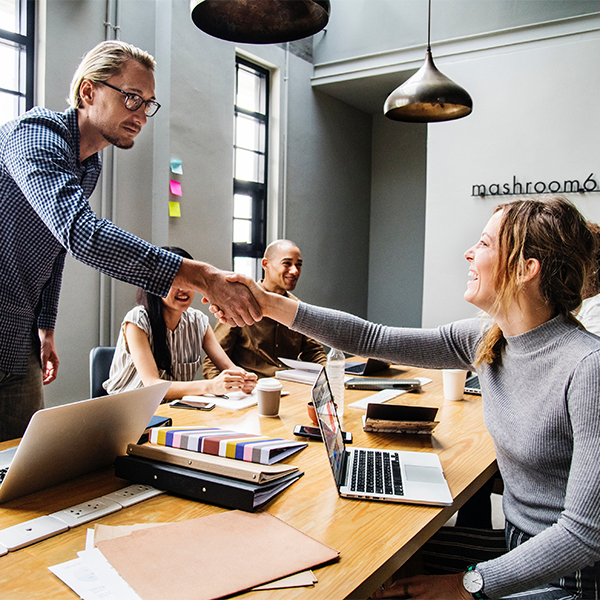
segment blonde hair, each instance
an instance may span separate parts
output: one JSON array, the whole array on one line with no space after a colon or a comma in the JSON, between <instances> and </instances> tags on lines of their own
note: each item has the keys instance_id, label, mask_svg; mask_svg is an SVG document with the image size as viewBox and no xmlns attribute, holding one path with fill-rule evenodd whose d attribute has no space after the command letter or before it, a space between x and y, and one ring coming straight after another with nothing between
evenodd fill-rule
<instances>
[{"instance_id":1,"label":"blonde hair","mask_svg":"<svg viewBox=\"0 0 600 600\"><path fill-rule=\"evenodd\" d=\"M555 315L562 314L565 318L577 322L572 313L582 304L582 289L588 273L592 266L593 238L584 218L571 202L560 196L547 196L533 199L520 199L498 206L495 212L502 211L498 237L498 251L493 274L496 292L496 298L491 311L494 315L501 311L506 314L510 305L517 300L518 294L523 288L523 276L528 258L536 258L540 264L540 292L545 302L552 310ZM499 360L506 341L498 325L494 324L486 333L477 350L476 365L483 363L491 364Z\"/></svg>"},{"instance_id":2,"label":"blonde hair","mask_svg":"<svg viewBox=\"0 0 600 600\"><path fill-rule=\"evenodd\" d=\"M80 88L84 79L97 83L106 81L120 70L124 63L129 60L134 60L153 72L156 65L154 58L148 53L130 44L117 40L103 41L87 53L82 60L74 74L71 84L68 102L73 109L81 107Z\"/></svg>"}]
</instances>

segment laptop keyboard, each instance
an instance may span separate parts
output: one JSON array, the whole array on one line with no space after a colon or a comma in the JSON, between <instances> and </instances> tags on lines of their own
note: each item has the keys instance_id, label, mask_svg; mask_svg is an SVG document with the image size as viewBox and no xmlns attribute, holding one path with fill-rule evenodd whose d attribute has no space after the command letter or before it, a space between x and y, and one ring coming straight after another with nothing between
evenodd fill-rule
<instances>
[{"instance_id":1,"label":"laptop keyboard","mask_svg":"<svg viewBox=\"0 0 600 600\"><path fill-rule=\"evenodd\" d=\"M360 449L355 452L355 459L353 465L350 487L350 491L369 493L403 495L403 485L398 454L374 450L373 451Z\"/></svg>"},{"instance_id":2,"label":"laptop keyboard","mask_svg":"<svg viewBox=\"0 0 600 600\"><path fill-rule=\"evenodd\" d=\"M1 485L5 477L8 470L8 467L4 468L0 468L0 485Z\"/></svg>"},{"instance_id":3,"label":"laptop keyboard","mask_svg":"<svg viewBox=\"0 0 600 600\"><path fill-rule=\"evenodd\" d=\"M348 366L344 369L346 373L351 373L362 374L364 370L365 366L365 364L357 364L355 365Z\"/></svg>"}]
</instances>

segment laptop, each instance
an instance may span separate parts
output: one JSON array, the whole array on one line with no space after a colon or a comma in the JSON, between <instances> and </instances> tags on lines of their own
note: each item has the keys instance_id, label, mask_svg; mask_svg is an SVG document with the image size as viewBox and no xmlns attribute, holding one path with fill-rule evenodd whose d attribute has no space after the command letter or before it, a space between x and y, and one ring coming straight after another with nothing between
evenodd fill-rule
<instances>
[{"instance_id":1,"label":"laptop","mask_svg":"<svg viewBox=\"0 0 600 600\"><path fill-rule=\"evenodd\" d=\"M477 374L472 374L467 377L465 383L465 390L464 388L465 393L477 395L482 395L480 383L479 379Z\"/></svg>"},{"instance_id":2,"label":"laptop","mask_svg":"<svg viewBox=\"0 0 600 600\"><path fill-rule=\"evenodd\" d=\"M312 396L319 425L339 495L348 498L436 505L451 505L453 501L438 455L432 452L415 452L354 447L346 449L325 369L322 369L312 389Z\"/></svg>"},{"instance_id":3,"label":"laptop","mask_svg":"<svg viewBox=\"0 0 600 600\"><path fill-rule=\"evenodd\" d=\"M0 452L0 503L8 501L112 464L116 456L126 454L128 444L137 442L166 393L171 383L166 382L135 390L43 409L34 414L18 446Z\"/></svg>"},{"instance_id":4,"label":"laptop","mask_svg":"<svg viewBox=\"0 0 600 600\"><path fill-rule=\"evenodd\" d=\"M386 369L390 367L390 363L369 357L366 362L350 361L346 361L345 371L347 374L358 375L370 375L376 372Z\"/></svg>"}]
</instances>

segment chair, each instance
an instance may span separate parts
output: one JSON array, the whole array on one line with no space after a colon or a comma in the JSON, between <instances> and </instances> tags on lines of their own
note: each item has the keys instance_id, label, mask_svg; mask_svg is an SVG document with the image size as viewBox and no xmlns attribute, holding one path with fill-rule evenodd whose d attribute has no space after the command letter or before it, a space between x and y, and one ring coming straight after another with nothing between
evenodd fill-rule
<instances>
[{"instance_id":1,"label":"chair","mask_svg":"<svg viewBox=\"0 0 600 600\"><path fill-rule=\"evenodd\" d=\"M102 383L108 379L111 365L115 350L115 347L106 347L100 346L92 349L89 356L90 370L90 398L100 397L107 395L106 390L102 387Z\"/></svg>"}]
</instances>

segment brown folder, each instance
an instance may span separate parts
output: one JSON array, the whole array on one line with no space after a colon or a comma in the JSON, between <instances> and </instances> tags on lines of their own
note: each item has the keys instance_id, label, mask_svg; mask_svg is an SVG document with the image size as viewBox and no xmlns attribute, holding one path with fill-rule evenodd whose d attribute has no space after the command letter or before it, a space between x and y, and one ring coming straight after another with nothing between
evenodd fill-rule
<instances>
[{"instance_id":1,"label":"brown folder","mask_svg":"<svg viewBox=\"0 0 600 600\"><path fill-rule=\"evenodd\" d=\"M151 444L128 444L127 453L131 455L176 465L258 484L268 483L293 472L298 471L297 467L290 465L264 465L175 448Z\"/></svg>"},{"instance_id":2,"label":"brown folder","mask_svg":"<svg viewBox=\"0 0 600 600\"><path fill-rule=\"evenodd\" d=\"M134 531L130 535L97 543L98 548L117 571L143 600L163 600L170 597L179 600L210 600L230 595L320 565L338 558L338 552L294 528L269 513L247 513L240 511L229 511L207 517Z\"/></svg>"}]
</instances>

